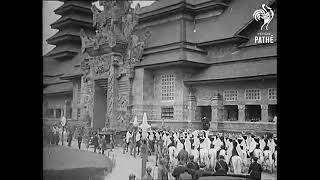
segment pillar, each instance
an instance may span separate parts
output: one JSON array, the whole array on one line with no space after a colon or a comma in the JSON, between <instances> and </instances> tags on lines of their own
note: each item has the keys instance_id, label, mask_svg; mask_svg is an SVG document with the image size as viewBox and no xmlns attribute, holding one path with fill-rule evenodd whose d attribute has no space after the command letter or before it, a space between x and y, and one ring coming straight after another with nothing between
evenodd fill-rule
<instances>
[{"instance_id":1,"label":"pillar","mask_svg":"<svg viewBox=\"0 0 320 180\"><path fill-rule=\"evenodd\" d=\"M266 103L265 105L261 105L261 122L268 122L268 106Z\"/></svg>"},{"instance_id":2,"label":"pillar","mask_svg":"<svg viewBox=\"0 0 320 180\"><path fill-rule=\"evenodd\" d=\"M114 129L118 129L120 127L116 127L118 126L117 118L118 120L117 108L117 104L118 98L117 100L118 93L117 89L118 89L117 77L118 61L117 61L119 57L116 55L112 54L110 58L111 58L111 63L108 76L107 95L107 111L106 118L110 123L110 127Z\"/></svg>"},{"instance_id":3,"label":"pillar","mask_svg":"<svg viewBox=\"0 0 320 180\"><path fill-rule=\"evenodd\" d=\"M53 117L56 118L56 109L54 109L53 112Z\"/></svg>"},{"instance_id":4,"label":"pillar","mask_svg":"<svg viewBox=\"0 0 320 180\"><path fill-rule=\"evenodd\" d=\"M216 94L212 97L211 102L211 108L212 112L210 124L210 130L217 131L218 129L218 122L221 121L222 121L223 113L223 104L221 96L218 94Z\"/></svg>"},{"instance_id":5,"label":"pillar","mask_svg":"<svg viewBox=\"0 0 320 180\"><path fill-rule=\"evenodd\" d=\"M195 119L196 103L196 99L194 95L194 89L189 88L188 103L188 128L191 129L192 127L192 121L196 120Z\"/></svg>"},{"instance_id":6,"label":"pillar","mask_svg":"<svg viewBox=\"0 0 320 180\"><path fill-rule=\"evenodd\" d=\"M238 121L241 122L245 122L245 105L238 105Z\"/></svg>"}]
</instances>

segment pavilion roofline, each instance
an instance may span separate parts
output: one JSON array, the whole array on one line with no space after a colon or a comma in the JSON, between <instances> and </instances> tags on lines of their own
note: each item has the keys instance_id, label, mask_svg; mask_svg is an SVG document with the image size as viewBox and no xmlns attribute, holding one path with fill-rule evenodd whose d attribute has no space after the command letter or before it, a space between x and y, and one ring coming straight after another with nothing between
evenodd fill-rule
<instances>
[{"instance_id":1,"label":"pavilion roofline","mask_svg":"<svg viewBox=\"0 0 320 180\"><path fill-rule=\"evenodd\" d=\"M51 53L51 51L47 54L44 56L48 57L52 57L59 60L64 60L69 59L73 57L79 53L74 51L69 51L68 50L64 51Z\"/></svg>"},{"instance_id":2,"label":"pavilion roofline","mask_svg":"<svg viewBox=\"0 0 320 180\"><path fill-rule=\"evenodd\" d=\"M74 4L71 2L69 3L65 3L61 6L55 10L54 9L55 14L62 15L66 14L64 13L70 10L76 10L80 12L92 14L91 7L86 6L81 4Z\"/></svg>"},{"instance_id":3,"label":"pavilion roofline","mask_svg":"<svg viewBox=\"0 0 320 180\"><path fill-rule=\"evenodd\" d=\"M194 84L198 84L215 83L225 82L236 81L244 81L251 80L268 79L277 78L277 74L269 74L267 75L250 76L240 77L226 78L216 79L198 80L184 80L184 84L189 85Z\"/></svg>"},{"instance_id":4,"label":"pavilion roofline","mask_svg":"<svg viewBox=\"0 0 320 180\"><path fill-rule=\"evenodd\" d=\"M218 44L227 43L238 43L240 44L249 40L250 39L244 36L237 35L229 38L221 39L210 41L203 42L201 43L197 43L197 46L202 48L203 47L210 46Z\"/></svg>"},{"instance_id":5,"label":"pavilion roofline","mask_svg":"<svg viewBox=\"0 0 320 180\"><path fill-rule=\"evenodd\" d=\"M81 77L84 75L82 74L75 74L73 75L69 75L60 77L60 79L65 80L70 80Z\"/></svg>"},{"instance_id":6,"label":"pavilion roofline","mask_svg":"<svg viewBox=\"0 0 320 180\"><path fill-rule=\"evenodd\" d=\"M62 35L54 37L55 36L53 36L46 40L48 44L54 45L61 44L66 41L69 43L71 42L69 41L74 41L76 45L81 43L81 39L78 35L70 34L64 34Z\"/></svg>"},{"instance_id":7,"label":"pavilion roofline","mask_svg":"<svg viewBox=\"0 0 320 180\"><path fill-rule=\"evenodd\" d=\"M194 5L195 4L191 4L184 1L180 1L180 2L167 6L149 11L145 12L139 13L139 22L146 21L159 18L161 16L179 12L185 12L190 13L194 16L202 12L211 10L216 9L224 9L228 7L229 5L221 1L210 1Z\"/></svg>"},{"instance_id":8,"label":"pavilion roofline","mask_svg":"<svg viewBox=\"0 0 320 180\"><path fill-rule=\"evenodd\" d=\"M178 65L181 66L200 67L200 68L204 67L208 67L211 65L207 63L193 62L195 61L183 60L179 59L181 60L175 60L167 62L160 63L156 63L143 65L136 65L135 68L139 68L143 67L147 69L158 68L162 67Z\"/></svg>"},{"instance_id":9,"label":"pavilion roofline","mask_svg":"<svg viewBox=\"0 0 320 180\"><path fill-rule=\"evenodd\" d=\"M91 28L92 28L92 22L74 18L75 17L66 17L65 19L61 20L59 20L55 22L50 25L52 29L58 29L67 25L77 24L78 25L85 26Z\"/></svg>"}]
</instances>

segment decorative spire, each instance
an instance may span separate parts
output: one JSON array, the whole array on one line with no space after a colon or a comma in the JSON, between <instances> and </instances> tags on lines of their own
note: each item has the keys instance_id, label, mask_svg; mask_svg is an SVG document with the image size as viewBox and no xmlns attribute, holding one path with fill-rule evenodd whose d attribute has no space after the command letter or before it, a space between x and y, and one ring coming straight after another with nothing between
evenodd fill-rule
<instances>
[{"instance_id":1,"label":"decorative spire","mask_svg":"<svg viewBox=\"0 0 320 180\"><path fill-rule=\"evenodd\" d=\"M91 34L93 29L91 25L92 23L92 12L90 11L91 1L65 1L63 5L62 5L54 11L56 15L57 14L62 16L58 20L51 24L51 28L60 30L47 40L48 44L55 45L57 46L44 56L50 57L54 57L56 59L70 59L77 54L78 54L81 47L80 28L85 28L86 32Z\"/></svg>"}]
</instances>

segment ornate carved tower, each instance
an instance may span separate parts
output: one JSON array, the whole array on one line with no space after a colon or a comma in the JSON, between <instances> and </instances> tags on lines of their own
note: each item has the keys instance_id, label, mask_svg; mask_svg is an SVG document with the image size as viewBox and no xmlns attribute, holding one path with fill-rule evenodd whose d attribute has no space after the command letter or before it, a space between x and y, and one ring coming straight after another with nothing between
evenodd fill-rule
<instances>
[{"instance_id":1,"label":"ornate carved tower","mask_svg":"<svg viewBox=\"0 0 320 180\"><path fill-rule=\"evenodd\" d=\"M81 52L84 58L81 64L81 68L84 75L82 80L84 85L82 91L85 107L85 111L93 121L95 121L94 112L98 108L95 102L95 89L96 85L104 88L106 95L105 127L120 130L124 130L132 119L131 103L132 89L132 83L134 76L134 66L140 62L143 50L146 45L146 41L151 35L148 30L137 29L138 17L137 12L140 8L139 3L135 8L131 8L132 1L116 0L110 1L99 1L99 4L104 7L102 13L94 4L91 9L93 13L93 25L96 29L95 36L89 36L81 29L81 37L82 43Z\"/></svg>"}]
</instances>

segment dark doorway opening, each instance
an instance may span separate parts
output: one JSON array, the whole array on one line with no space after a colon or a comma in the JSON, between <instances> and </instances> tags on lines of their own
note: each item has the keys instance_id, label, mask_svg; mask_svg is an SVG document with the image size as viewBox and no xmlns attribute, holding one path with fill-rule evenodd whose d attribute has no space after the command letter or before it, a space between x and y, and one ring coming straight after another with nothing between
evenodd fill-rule
<instances>
[{"instance_id":1,"label":"dark doorway opening","mask_svg":"<svg viewBox=\"0 0 320 180\"><path fill-rule=\"evenodd\" d=\"M259 105L246 105L245 108L245 120L249 122L256 122L261 121L261 106Z\"/></svg>"},{"instance_id":2,"label":"dark doorway opening","mask_svg":"<svg viewBox=\"0 0 320 180\"><path fill-rule=\"evenodd\" d=\"M210 121L211 121L211 106L198 106L200 107L201 119L205 117Z\"/></svg>"},{"instance_id":3,"label":"dark doorway opening","mask_svg":"<svg viewBox=\"0 0 320 180\"><path fill-rule=\"evenodd\" d=\"M223 120L230 121L237 121L238 119L238 106L236 105L225 105L224 108L225 115L225 119Z\"/></svg>"},{"instance_id":4,"label":"dark doorway opening","mask_svg":"<svg viewBox=\"0 0 320 180\"><path fill-rule=\"evenodd\" d=\"M276 104L274 105L268 105L268 122L274 122L274 118L277 116L277 105Z\"/></svg>"}]
</instances>

